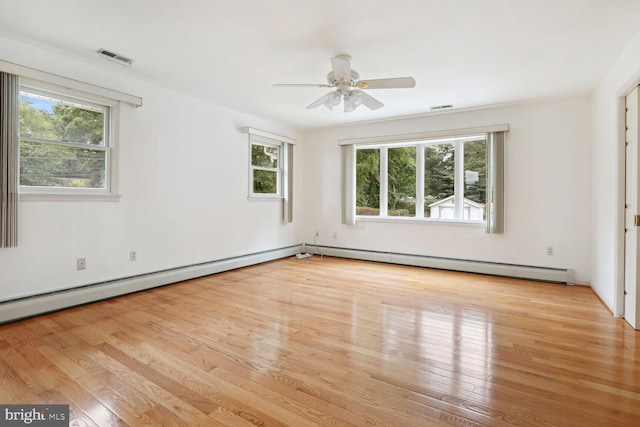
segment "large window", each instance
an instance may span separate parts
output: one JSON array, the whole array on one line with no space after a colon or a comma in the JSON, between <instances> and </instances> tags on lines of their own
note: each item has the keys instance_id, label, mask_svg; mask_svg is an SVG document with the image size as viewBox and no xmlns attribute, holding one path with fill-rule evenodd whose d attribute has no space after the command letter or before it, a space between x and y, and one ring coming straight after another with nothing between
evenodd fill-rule
<instances>
[{"instance_id":1,"label":"large window","mask_svg":"<svg viewBox=\"0 0 640 427\"><path fill-rule=\"evenodd\" d=\"M55 92L35 86L23 85L20 91L19 103L20 131L20 184L22 192L31 193L63 192L68 194L106 193L111 191L113 148L111 126L112 106L97 99L78 98L61 90Z\"/></svg>"},{"instance_id":2,"label":"large window","mask_svg":"<svg viewBox=\"0 0 640 427\"><path fill-rule=\"evenodd\" d=\"M406 142L397 142L355 145L355 215L361 218L374 217L392 219L401 217L443 221L485 222L487 215L487 133L449 138L429 139Z\"/></svg>"},{"instance_id":3,"label":"large window","mask_svg":"<svg viewBox=\"0 0 640 427\"><path fill-rule=\"evenodd\" d=\"M456 222L485 223L486 233L504 233L504 157L505 135L509 127L505 124L455 130L440 130L411 134L379 136L340 140L341 152L341 218L344 225L356 225L359 220L373 219L433 222Z\"/></svg>"}]
</instances>

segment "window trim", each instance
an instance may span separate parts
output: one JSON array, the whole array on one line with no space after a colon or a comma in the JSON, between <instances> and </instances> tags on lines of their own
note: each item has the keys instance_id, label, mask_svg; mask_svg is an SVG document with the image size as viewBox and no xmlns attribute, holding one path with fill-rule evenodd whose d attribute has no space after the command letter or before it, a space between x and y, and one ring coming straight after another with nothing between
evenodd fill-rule
<instances>
[{"instance_id":1,"label":"window trim","mask_svg":"<svg viewBox=\"0 0 640 427\"><path fill-rule=\"evenodd\" d=\"M248 201L282 201L283 206L282 213L283 211L282 219L284 223L292 223L294 215L293 204L293 197L294 179L293 175L294 163L294 147L297 142L295 139L290 138L246 126L239 128L242 133L248 134L249 146L248 161L251 166L251 140L255 137L261 137L280 142L282 144L281 153L281 161L280 165L283 169L281 182L282 186L280 197L255 197L257 198L248 197ZM251 194L252 182L252 177L249 175L249 194Z\"/></svg>"},{"instance_id":2,"label":"window trim","mask_svg":"<svg viewBox=\"0 0 640 427\"><path fill-rule=\"evenodd\" d=\"M283 142L273 139L256 135L250 135L249 142L249 194L248 196L249 200L280 200L284 197L283 182L284 169L283 165L284 157L283 153L285 148ZM274 147L278 149L278 168L267 168L253 165L252 160L252 149L254 145L257 145L269 147ZM253 187L254 170L264 170L274 172L276 172L277 189L276 193L254 193Z\"/></svg>"},{"instance_id":3,"label":"window trim","mask_svg":"<svg viewBox=\"0 0 640 427\"><path fill-rule=\"evenodd\" d=\"M342 180L341 184L342 192L342 223L346 225L356 225L357 221L402 222L406 223L415 222L443 224L474 225L485 225L486 233L504 234L504 147L505 135L509 128L508 124L478 127L440 130L417 133L354 138L338 140L338 144L341 148ZM388 146L417 145L417 141L429 141L434 142L439 139L452 139L461 138L486 133L487 153L487 195L485 219L481 221L455 220L432 220L427 218L403 217L357 216L355 199L356 187L356 148ZM419 165L416 165L416 177L418 174ZM421 184L417 183L416 194Z\"/></svg>"},{"instance_id":4,"label":"window trim","mask_svg":"<svg viewBox=\"0 0 640 427\"><path fill-rule=\"evenodd\" d=\"M464 219L464 142L477 141L483 137L488 147L489 141L489 134L481 134L461 135L454 137L437 138L424 140L415 140L411 142L402 141L396 143L390 142L375 144L356 144L355 148L357 157L357 150L366 149L379 149L380 173L380 198L379 215L356 215L357 219L385 221L405 221L409 220L416 221L474 224L484 225L487 219L475 220ZM430 146L442 145L447 144L453 145L455 154L454 161L454 205L456 210L453 218L444 219L424 217L424 163L425 149ZM388 216L388 149L404 147L416 147L416 211L413 217ZM487 213L485 210L485 218Z\"/></svg>"},{"instance_id":5,"label":"window trim","mask_svg":"<svg viewBox=\"0 0 640 427\"><path fill-rule=\"evenodd\" d=\"M0 70L6 72L20 76L21 81L37 82L38 85L61 88L81 94L89 95L91 97L98 97L116 102L123 102L128 104L135 108L142 107L143 101L141 97L96 85L65 77L37 69L2 60L0 60Z\"/></svg>"},{"instance_id":6,"label":"window trim","mask_svg":"<svg viewBox=\"0 0 640 427\"><path fill-rule=\"evenodd\" d=\"M121 197L117 190L118 159L117 140L119 127L120 101L64 87L49 83L21 77L20 82L20 92L31 92L35 94L46 95L65 101L85 103L91 106L103 108L105 124L104 131L104 145L88 147L94 151L105 151L105 188L94 188L62 187L33 186L19 185L20 201L80 201L84 200L101 201L119 201ZM77 147L79 144L50 141L31 137L23 140ZM24 139L20 136L19 143Z\"/></svg>"}]
</instances>

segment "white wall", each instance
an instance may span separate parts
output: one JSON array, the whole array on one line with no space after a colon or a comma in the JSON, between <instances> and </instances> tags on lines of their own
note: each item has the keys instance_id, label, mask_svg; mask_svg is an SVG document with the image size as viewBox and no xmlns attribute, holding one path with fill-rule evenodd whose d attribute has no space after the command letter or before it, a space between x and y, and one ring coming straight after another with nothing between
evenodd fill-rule
<instances>
[{"instance_id":1,"label":"white wall","mask_svg":"<svg viewBox=\"0 0 640 427\"><path fill-rule=\"evenodd\" d=\"M577 283L590 283L591 166L590 99L586 96L462 112L457 112L335 128L310 132L304 136L305 145L302 182L305 190L302 203L303 224L302 237L305 242L313 242L313 232L319 230L318 244L341 247L540 266L575 269ZM359 222L356 226L341 226L340 203L340 150L336 142L341 139L464 128L508 123L510 127L506 141L506 201L506 230L504 235L486 234L483 227L426 223ZM555 256L546 255L546 246L554 246Z\"/></svg>"},{"instance_id":2,"label":"white wall","mask_svg":"<svg viewBox=\"0 0 640 427\"><path fill-rule=\"evenodd\" d=\"M120 202L46 202L24 201L20 203L19 244L18 248L0 249L0 301L50 291L293 245L300 242L296 230L299 220L290 225L282 223L282 204L277 202L248 202L248 136L239 132L241 126L249 126L296 138L296 134L290 129L169 90L128 78L119 73L118 65L107 63L106 68L85 63L12 40L0 38L0 59L143 97L143 108L136 109L123 105L121 113L119 148L119 191L122 195ZM76 271L76 257L87 257L87 271ZM137 249L138 261L129 262L129 252Z\"/></svg>"},{"instance_id":3,"label":"white wall","mask_svg":"<svg viewBox=\"0 0 640 427\"><path fill-rule=\"evenodd\" d=\"M620 292L623 280L623 212L622 207L624 203L624 163L622 139L619 122L624 119L618 103L634 86L640 83L640 33L638 33L599 85L594 93L592 102L593 116L593 143L592 147L593 169L592 173L593 211L592 233L593 237L592 252L592 287L615 314L621 317L623 306Z\"/></svg>"}]
</instances>

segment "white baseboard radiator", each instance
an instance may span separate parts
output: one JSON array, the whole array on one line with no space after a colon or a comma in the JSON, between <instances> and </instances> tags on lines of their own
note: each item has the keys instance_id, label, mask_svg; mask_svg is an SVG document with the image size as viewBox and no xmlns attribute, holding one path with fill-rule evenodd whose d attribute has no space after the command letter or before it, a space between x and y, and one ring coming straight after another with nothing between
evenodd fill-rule
<instances>
[{"instance_id":1,"label":"white baseboard radiator","mask_svg":"<svg viewBox=\"0 0 640 427\"><path fill-rule=\"evenodd\" d=\"M123 295L169 284L240 268L295 255L300 252L301 244L287 247L202 263L175 268L86 285L79 287L0 302L0 324L36 315Z\"/></svg>"},{"instance_id":2,"label":"white baseboard radiator","mask_svg":"<svg viewBox=\"0 0 640 427\"><path fill-rule=\"evenodd\" d=\"M303 244L303 251L315 254L379 262L423 267L483 274L519 278L575 285L575 270L568 268L553 268L469 260L427 256L375 251L343 248L327 246L318 246L311 244Z\"/></svg>"}]
</instances>

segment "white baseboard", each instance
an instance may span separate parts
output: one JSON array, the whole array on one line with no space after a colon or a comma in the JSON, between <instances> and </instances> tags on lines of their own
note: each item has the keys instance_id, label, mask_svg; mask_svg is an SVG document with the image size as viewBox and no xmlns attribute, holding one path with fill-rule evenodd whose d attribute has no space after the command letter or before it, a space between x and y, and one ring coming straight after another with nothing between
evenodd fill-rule
<instances>
[{"instance_id":1,"label":"white baseboard","mask_svg":"<svg viewBox=\"0 0 640 427\"><path fill-rule=\"evenodd\" d=\"M306 243L306 252L331 256L388 263L467 272L527 279L563 283L570 285L575 285L575 270L568 268L554 268L544 267L469 260L384 252L353 249L325 246L318 246Z\"/></svg>"},{"instance_id":2,"label":"white baseboard","mask_svg":"<svg viewBox=\"0 0 640 427\"><path fill-rule=\"evenodd\" d=\"M310 244L302 244L272 250L155 272L44 294L0 302L0 324L32 316L152 288L248 266L295 255L304 252L313 254L405 265L530 279L571 284L575 284L574 269L551 268L435 257L322 246Z\"/></svg>"},{"instance_id":3,"label":"white baseboard","mask_svg":"<svg viewBox=\"0 0 640 427\"><path fill-rule=\"evenodd\" d=\"M76 288L7 301L0 303L0 324L40 314L139 291L204 276L218 273L265 262L295 255L301 251L302 245L293 246L203 263L186 266L99 283Z\"/></svg>"}]
</instances>

